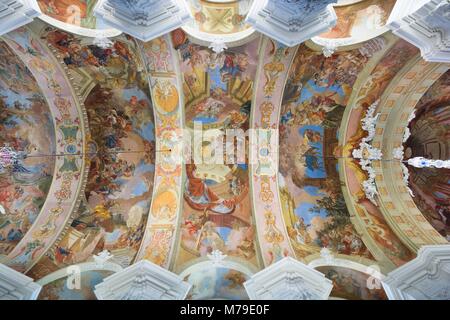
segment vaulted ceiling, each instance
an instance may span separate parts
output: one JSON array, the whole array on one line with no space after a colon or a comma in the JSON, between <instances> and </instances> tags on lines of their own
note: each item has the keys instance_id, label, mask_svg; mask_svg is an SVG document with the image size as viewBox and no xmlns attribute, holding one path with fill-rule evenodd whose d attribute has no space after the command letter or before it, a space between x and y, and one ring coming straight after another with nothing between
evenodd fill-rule
<instances>
[{"instance_id":1,"label":"vaulted ceiling","mask_svg":"<svg viewBox=\"0 0 450 320\"><path fill-rule=\"evenodd\" d=\"M443 161L449 159L449 49L443 46L450 30L441 27L449 12L444 3L437 12L438 0L413 8L401 0L313 1L204 1L200 0L140 1L31 0L3 6L10 12L0 43L0 147L5 146L18 153L19 160L0 170L0 262L44 284L40 299L94 299L93 287L105 278L143 259L176 273L193 286L188 299L248 299L243 285L252 275L289 256L321 272L334 283L331 297L349 299L387 299L383 288L358 290L375 268L384 275L414 259L422 245L448 245L450 219L448 169L414 167L406 162L414 156ZM80 266L84 275L82 293L64 288L67 267ZM244 151L242 158L226 155L222 163L205 163L205 159L217 156L217 146ZM245 135L228 141L229 132L247 132L251 129L264 130L264 136ZM226 263L210 268L211 254L217 250L227 257ZM413 15L432 29L417 30L406 22ZM111 256L105 266L95 267L95 256L108 251ZM199 125L205 131L197 141ZM315 28L308 22L320 19ZM426 35L434 41L422 42Z\"/></svg>"}]
</instances>

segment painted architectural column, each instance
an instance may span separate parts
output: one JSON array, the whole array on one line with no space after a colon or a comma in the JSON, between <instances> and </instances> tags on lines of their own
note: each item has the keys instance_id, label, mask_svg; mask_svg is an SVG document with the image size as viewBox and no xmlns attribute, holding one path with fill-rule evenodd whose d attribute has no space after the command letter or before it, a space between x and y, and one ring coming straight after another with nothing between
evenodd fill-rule
<instances>
[{"instance_id":1,"label":"painted architectural column","mask_svg":"<svg viewBox=\"0 0 450 320\"><path fill-rule=\"evenodd\" d=\"M108 277L101 283L96 286L94 292L99 300L184 300L191 288L190 284L184 281L181 277L146 260L142 260L131 266L123 270Z\"/></svg>"},{"instance_id":2,"label":"painted architectural column","mask_svg":"<svg viewBox=\"0 0 450 320\"><path fill-rule=\"evenodd\" d=\"M111 26L146 42L168 33L173 30L180 27L192 18L189 8L184 0L158 0L154 1L142 0L100 0L97 4L94 10L96 16L102 18L105 23Z\"/></svg>"},{"instance_id":3,"label":"painted architectural column","mask_svg":"<svg viewBox=\"0 0 450 320\"><path fill-rule=\"evenodd\" d=\"M0 264L0 300L36 300L42 287L42 286L34 282L32 278L30 278L15 270L6 266L7 265Z\"/></svg>"},{"instance_id":4,"label":"painted architectural column","mask_svg":"<svg viewBox=\"0 0 450 320\"><path fill-rule=\"evenodd\" d=\"M265 37L263 41L256 86L253 102L251 126L255 131L250 137L250 149L252 188L252 200L258 234L258 238L264 263L266 266L286 256L296 257L290 245L286 227L283 219L278 186L278 171L279 119L283 93L290 67L296 52L298 48L289 48L271 39Z\"/></svg>"},{"instance_id":5,"label":"painted architectural column","mask_svg":"<svg viewBox=\"0 0 450 320\"><path fill-rule=\"evenodd\" d=\"M333 286L332 282L328 279L320 272L290 257L287 257L252 276L250 280L246 281L244 285L251 300L324 300L328 299Z\"/></svg>"},{"instance_id":6,"label":"painted architectural column","mask_svg":"<svg viewBox=\"0 0 450 320\"><path fill-rule=\"evenodd\" d=\"M388 22L388 27L398 36L420 48L422 56L426 61L435 62L450 62L450 0L397 0Z\"/></svg>"},{"instance_id":7,"label":"painted architectural column","mask_svg":"<svg viewBox=\"0 0 450 320\"><path fill-rule=\"evenodd\" d=\"M253 5L245 21L253 26L256 30L288 46L294 46L303 42L328 30L337 24L337 16L331 4L336 2L336 0L296 0L292 1L284 0L259 0L253 2Z\"/></svg>"},{"instance_id":8,"label":"painted architectural column","mask_svg":"<svg viewBox=\"0 0 450 320\"><path fill-rule=\"evenodd\" d=\"M42 15L41 14L40 8L35 0L0 0L0 23L1 27L0 32L0 36L25 25L32 22L36 16Z\"/></svg>"},{"instance_id":9,"label":"painted architectural column","mask_svg":"<svg viewBox=\"0 0 450 320\"><path fill-rule=\"evenodd\" d=\"M390 300L450 300L450 245L435 245L431 246L424 246L419 250L417 258L393 271L382 281L384 288Z\"/></svg>"},{"instance_id":10,"label":"painted architectural column","mask_svg":"<svg viewBox=\"0 0 450 320\"><path fill-rule=\"evenodd\" d=\"M183 166L183 109L182 83L176 54L169 34L141 45L144 62L147 64L148 77L154 110L155 124L156 155L155 166L155 176L152 201L145 235L136 259L147 259L163 267L169 268L170 262L175 240L179 217L182 207Z\"/></svg>"}]
</instances>

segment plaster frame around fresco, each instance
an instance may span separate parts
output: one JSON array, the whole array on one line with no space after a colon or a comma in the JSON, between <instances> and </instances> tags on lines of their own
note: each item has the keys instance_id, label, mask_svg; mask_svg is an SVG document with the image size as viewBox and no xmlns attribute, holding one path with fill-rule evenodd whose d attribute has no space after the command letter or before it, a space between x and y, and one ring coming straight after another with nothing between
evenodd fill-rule
<instances>
[{"instance_id":1,"label":"plaster frame around fresco","mask_svg":"<svg viewBox=\"0 0 450 320\"><path fill-rule=\"evenodd\" d=\"M395 264L385 255L376 242L369 234L366 229L366 224L360 216L356 207L359 207L352 195L348 187L348 179L344 167L346 166L345 159L338 159L339 167L339 176L342 183L342 192L350 214L351 221L364 243L377 261L381 269L385 272L391 271L396 268ZM344 112L339 131L339 144L341 148L346 145L348 140L346 137L350 118L352 111L356 107L362 91L366 84L366 79L374 70L378 64L389 50L393 48L398 39L390 33L387 33L382 36L386 41L384 48L378 52L370 59L354 85L354 89L349 99L347 107ZM366 210L361 207L364 212Z\"/></svg>"},{"instance_id":2,"label":"plaster frame around fresco","mask_svg":"<svg viewBox=\"0 0 450 320\"><path fill-rule=\"evenodd\" d=\"M73 175L78 175L78 179L70 179L64 182L58 181L57 175L62 176L65 174L61 169L66 156L56 158L53 179L47 197L35 222L19 243L7 257L3 263L14 266L13 260L27 251L27 246L35 241L40 228L48 224L53 224L53 233L41 235L44 245L34 259L34 253L27 257L27 261L22 264L25 272L29 271L54 245L64 234L65 227L80 205L86 182L88 171L84 155L87 149L86 141L89 131L87 114L79 94L69 80L68 69L56 55L56 50L43 44L37 35L43 26L36 22L3 36L4 40L12 50L27 66L36 80L50 108L50 112L55 126L55 135L57 140L65 141L65 137L56 121L58 117L64 118L74 125L78 121L79 132L76 136L73 144L76 148L72 155L82 154L81 159L78 159L78 170ZM29 53L24 53L15 47L14 35L18 32L23 32L29 35L29 39L39 46L43 53L42 59L55 67L53 72L63 79L61 86L61 92L66 93L65 98L69 108L64 112L56 107L54 100L62 96L48 89L51 85L42 74L44 70L38 70L36 63L30 63L33 58ZM65 144L57 143L55 154L66 153ZM59 204L56 199L58 192L63 199ZM62 205L69 202L69 205Z\"/></svg>"},{"instance_id":3,"label":"plaster frame around fresco","mask_svg":"<svg viewBox=\"0 0 450 320\"><path fill-rule=\"evenodd\" d=\"M332 46L337 48L336 51L344 51L353 49L359 47L363 43L370 40L382 35L388 32L389 28L385 25L377 31L367 35L366 37L360 38L346 37L348 38L337 38L331 39L325 38L318 36L313 37L309 40L305 42L310 48L318 48L316 47L324 48L328 46ZM367 0L349 0L343 3L335 4L332 6L335 8L350 6L354 5L358 3L366 1ZM386 21L389 21L389 17Z\"/></svg>"},{"instance_id":4,"label":"plaster frame around fresco","mask_svg":"<svg viewBox=\"0 0 450 320\"><path fill-rule=\"evenodd\" d=\"M408 125L408 117L416 107L422 96L450 67L445 64L428 63L417 56L397 76L390 84L383 95L377 111L387 115L384 121L378 121L375 129L376 133L373 141L382 151L386 158L392 159L393 149L401 146L405 130ZM380 192L378 199L379 206L390 227L397 235L413 252L417 252L423 245L447 244L448 243L432 226L425 218L415 204L404 182L402 169L399 161L387 161L374 168L377 174L376 184L378 189L385 188L388 193Z\"/></svg>"}]
</instances>

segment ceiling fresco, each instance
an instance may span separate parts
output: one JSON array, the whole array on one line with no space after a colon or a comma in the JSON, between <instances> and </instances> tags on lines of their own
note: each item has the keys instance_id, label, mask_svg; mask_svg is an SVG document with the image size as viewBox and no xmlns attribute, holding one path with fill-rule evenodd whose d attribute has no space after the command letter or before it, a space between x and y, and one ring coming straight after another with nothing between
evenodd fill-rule
<instances>
[{"instance_id":1,"label":"ceiling fresco","mask_svg":"<svg viewBox=\"0 0 450 320\"><path fill-rule=\"evenodd\" d=\"M253 264L257 264L256 257L255 230L253 225L249 191L249 177L247 156L243 159L236 159L235 164L210 164L214 156L214 146L227 129L239 129L244 131L248 129L254 77L256 73L259 38L254 40L243 46L230 49L218 54L207 48L192 43L185 37L178 37L175 43L180 59L180 66L183 77L183 86L185 106L185 121L188 128L195 128L195 124L200 125L211 138L204 141L199 145L194 145L193 156L197 152L202 155L202 162L186 164L186 180L181 228L180 250L177 264L182 264L192 259L204 256L214 250L220 250L228 255L238 257ZM240 143L235 139L234 144Z\"/></svg>"},{"instance_id":2,"label":"ceiling fresco","mask_svg":"<svg viewBox=\"0 0 450 320\"><path fill-rule=\"evenodd\" d=\"M299 288L293 279L298 270L323 279L331 290L330 299L367 300L387 300L390 291L378 285L389 273L415 259L422 245L450 242L450 169L408 167L411 195L402 199L408 183L398 174L386 173L396 158L391 149L399 146L406 126L393 125L395 117L406 119L405 110L415 108L415 118L409 122L410 137L403 142L404 160L421 156L441 160L450 158L450 71L443 64L421 61L419 49L386 29L386 24L397 0L349 0L334 5L338 20L336 27L300 45L289 47L256 31L244 22L254 0L187 0L194 21L146 43L106 26L93 15L97 0L37 0L44 16L0 37L0 145L19 151L20 160L10 168L0 166L0 262L34 279L42 287L38 300L96 300L95 286L103 282L117 284L119 278L109 276L142 267L129 286L140 289L123 297L137 296L151 277L191 285L186 300L248 300L253 295L245 281L259 282L257 275L280 261L281 274L274 273L279 285L285 280L287 296ZM381 156L372 160L369 149L361 149L366 140ZM81 267L75 289L68 270ZM272 132L266 138L252 136L254 128ZM424 229L412 230L409 219L427 224ZM417 236L424 230L443 240ZM333 41L339 45L328 51L321 45ZM368 195L368 181L372 178L375 196ZM399 179L391 189L390 178ZM363 165L369 159L372 172ZM362 150L359 159L354 151ZM0 269L0 301L2 282Z\"/></svg>"},{"instance_id":3,"label":"ceiling fresco","mask_svg":"<svg viewBox=\"0 0 450 320\"><path fill-rule=\"evenodd\" d=\"M2 111L0 117L0 145L7 145L23 153L22 160L10 169L0 170L0 204L6 213L0 216L0 255L8 255L28 231L36 219L46 199L53 177L55 166L55 158L52 156L55 152L56 139L53 119L50 113L50 109L34 77L19 57L2 41L0 45L0 102Z\"/></svg>"},{"instance_id":4,"label":"ceiling fresco","mask_svg":"<svg viewBox=\"0 0 450 320\"><path fill-rule=\"evenodd\" d=\"M20 28L4 36L4 40L28 67L39 85L50 108L50 114L53 118L55 139L55 151L51 155L55 160L55 173L45 201L39 214L31 227L22 239L6 257L5 263L17 270L23 272L28 271L50 248L64 229L73 211L77 207L82 188L85 182L85 166L82 155L85 151L85 141L87 126L78 98L73 95L73 89L67 79L65 74L55 58L37 36L27 28Z\"/></svg>"},{"instance_id":5,"label":"ceiling fresco","mask_svg":"<svg viewBox=\"0 0 450 320\"><path fill-rule=\"evenodd\" d=\"M245 23L245 19L254 0L245 0L237 1L233 0L229 1L215 1L193 0L188 0L191 10L195 20L188 26L201 32L219 35L236 33L244 31L251 27Z\"/></svg>"},{"instance_id":6,"label":"ceiling fresco","mask_svg":"<svg viewBox=\"0 0 450 320\"><path fill-rule=\"evenodd\" d=\"M435 83L424 95L416 107L416 117L410 123L410 129L411 135L405 144L405 149L406 157L424 157L430 159L448 159L450 154L450 73L449 71L439 78ZM420 210L435 229L450 242L450 169L418 168L409 167L410 175L410 186L414 194L413 200Z\"/></svg>"},{"instance_id":7,"label":"ceiling fresco","mask_svg":"<svg viewBox=\"0 0 450 320\"><path fill-rule=\"evenodd\" d=\"M286 223L293 247L298 257L303 258L319 252L322 247L328 247L337 253L362 256L370 258L370 253L353 227L341 189L339 178L336 149L338 145L338 132L341 120L355 81L368 59L357 50L338 53L327 59L323 55L301 45L291 68L289 78L285 89L281 113L280 134L280 190Z\"/></svg>"},{"instance_id":8,"label":"ceiling fresco","mask_svg":"<svg viewBox=\"0 0 450 320\"><path fill-rule=\"evenodd\" d=\"M361 184L367 179L367 174L355 160L350 158L353 150L358 147L362 139L368 135L362 128L361 120L365 115L370 105L376 102L380 98L396 75L405 65L405 64L417 54L417 49L403 41L398 41L394 40L394 44L386 45L384 55L372 69L369 75L365 78L362 86L353 102L354 107L350 109L346 122L346 127L342 139L342 151L344 158L342 162L344 169L348 195L347 201L348 207L353 207L359 217L361 217L368 235L374 242L376 247L386 256L387 260L399 266L411 258L411 253L402 243L395 234L388 226L379 208L368 199L366 197Z\"/></svg>"},{"instance_id":9,"label":"ceiling fresco","mask_svg":"<svg viewBox=\"0 0 450 320\"><path fill-rule=\"evenodd\" d=\"M80 27L95 29L99 27L97 24L96 18L93 13L93 10L98 0L39 0L37 1L42 12L47 15L62 22Z\"/></svg>"},{"instance_id":10,"label":"ceiling fresco","mask_svg":"<svg viewBox=\"0 0 450 320\"><path fill-rule=\"evenodd\" d=\"M332 39L342 39L349 38L353 40L353 42L364 41L377 36L387 30L384 27L396 2L395 0L365 0L347 5L338 5L334 6L335 11L338 19L337 25L327 32L319 35L319 38Z\"/></svg>"},{"instance_id":11,"label":"ceiling fresco","mask_svg":"<svg viewBox=\"0 0 450 320\"><path fill-rule=\"evenodd\" d=\"M103 49L90 43L85 38L69 34L53 28L46 28L41 36L61 54L68 68L75 73L81 73L95 83L84 102L90 127L89 153L89 171L85 193L85 197L66 234L53 251L34 271L38 273L57 269L67 265L82 262L102 250L113 252L117 263L126 266L132 262L139 248L143 235L148 215L153 187L154 165L154 131L152 105L146 79L142 73L143 65L134 40L124 36L115 39L110 49Z\"/></svg>"}]
</instances>

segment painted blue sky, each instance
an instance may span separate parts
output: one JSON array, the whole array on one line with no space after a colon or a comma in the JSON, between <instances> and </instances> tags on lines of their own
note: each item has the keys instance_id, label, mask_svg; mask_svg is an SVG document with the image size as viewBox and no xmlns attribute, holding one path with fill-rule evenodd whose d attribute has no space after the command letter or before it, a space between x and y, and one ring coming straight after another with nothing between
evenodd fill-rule
<instances>
[{"instance_id":1,"label":"painted blue sky","mask_svg":"<svg viewBox=\"0 0 450 320\"><path fill-rule=\"evenodd\" d=\"M313 217L318 216L325 219L327 214L326 210L322 209L319 214L314 212L314 213L309 211L310 208L314 207L314 204L304 202L299 205L295 210L295 214L298 216L303 218L306 224L310 224Z\"/></svg>"}]
</instances>

